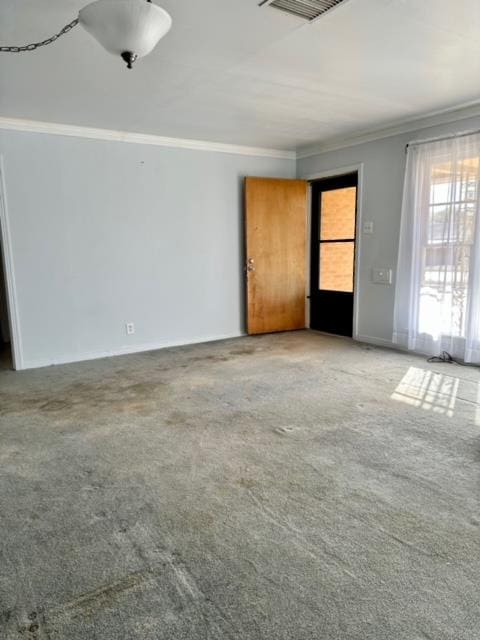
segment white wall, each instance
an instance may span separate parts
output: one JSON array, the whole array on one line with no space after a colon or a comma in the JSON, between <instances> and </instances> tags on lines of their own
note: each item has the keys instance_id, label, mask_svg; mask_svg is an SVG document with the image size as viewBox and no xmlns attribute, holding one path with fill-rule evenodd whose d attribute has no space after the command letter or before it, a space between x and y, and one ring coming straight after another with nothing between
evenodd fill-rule
<instances>
[{"instance_id":1,"label":"white wall","mask_svg":"<svg viewBox=\"0 0 480 640\"><path fill-rule=\"evenodd\" d=\"M19 367L31 367L238 335L244 331L242 185L244 176L303 177L364 163L363 219L374 222L374 235L362 235L358 289L359 339L387 345L391 343L393 314L394 288L371 283L372 267L396 267L406 145L411 140L480 128L480 116L377 140L297 160L281 159L172 148L24 132L0 131L0 153L3 157L22 350ZM137 326L135 336L126 336L125 323L131 321Z\"/></svg>"},{"instance_id":2,"label":"white wall","mask_svg":"<svg viewBox=\"0 0 480 640\"><path fill-rule=\"evenodd\" d=\"M20 365L26 368L183 343L240 335L244 328L242 188L244 175L295 177L295 160L248 156L0 130L0 152L4 160L7 208L10 228L22 350ZM136 335L126 336L125 323L131 321L136 324Z\"/></svg>"},{"instance_id":3,"label":"white wall","mask_svg":"<svg viewBox=\"0 0 480 640\"><path fill-rule=\"evenodd\" d=\"M480 117L460 120L456 122L422 129L320 154L299 160L297 166L297 177L302 178L325 172L363 163L363 199L362 203L363 221L372 221L374 225L374 235L361 234L359 265L359 286L356 292L358 311L358 339L379 344L390 345L392 340L394 297L394 284L387 286L372 283L371 272L374 267L385 267L392 268L395 276L398 248L403 186L406 157L405 146L410 141L480 128Z\"/></svg>"}]
</instances>

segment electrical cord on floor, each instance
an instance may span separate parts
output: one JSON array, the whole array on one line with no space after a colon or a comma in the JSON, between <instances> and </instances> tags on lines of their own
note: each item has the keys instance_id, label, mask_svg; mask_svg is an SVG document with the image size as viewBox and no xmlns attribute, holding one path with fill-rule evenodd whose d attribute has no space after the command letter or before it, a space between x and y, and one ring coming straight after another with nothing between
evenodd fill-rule
<instances>
[{"instance_id":1,"label":"electrical cord on floor","mask_svg":"<svg viewBox=\"0 0 480 640\"><path fill-rule=\"evenodd\" d=\"M446 351L442 351L441 356L435 356L428 358L427 363L439 363L456 364L461 366L474 367L480 367L480 365L473 363L468 363L458 360L454 358Z\"/></svg>"}]
</instances>

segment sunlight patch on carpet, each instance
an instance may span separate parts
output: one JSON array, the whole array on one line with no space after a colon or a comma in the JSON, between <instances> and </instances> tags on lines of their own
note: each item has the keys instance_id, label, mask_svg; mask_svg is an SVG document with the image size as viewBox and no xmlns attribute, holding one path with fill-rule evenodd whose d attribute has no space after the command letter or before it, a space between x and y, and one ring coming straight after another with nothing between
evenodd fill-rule
<instances>
[{"instance_id":1,"label":"sunlight patch on carpet","mask_svg":"<svg viewBox=\"0 0 480 640\"><path fill-rule=\"evenodd\" d=\"M456 377L441 374L415 367L410 367L392 395L391 398L396 401L402 402L412 406L428 410L451 417L453 417L455 404L459 387L460 379ZM480 419L480 417L477 410L477 418Z\"/></svg>"}]
</instances>

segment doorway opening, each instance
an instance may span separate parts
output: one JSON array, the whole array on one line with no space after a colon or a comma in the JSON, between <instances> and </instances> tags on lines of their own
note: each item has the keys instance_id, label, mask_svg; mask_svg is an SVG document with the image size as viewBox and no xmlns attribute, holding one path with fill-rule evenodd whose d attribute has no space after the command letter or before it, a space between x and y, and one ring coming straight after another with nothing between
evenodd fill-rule
<instances>
[{"instance_id":1,"label":"doorway opening","mask_svg":"<svg viewBox=\"0 0 480 640\"><path fill-rule=\"evenodd\" d=\"M7 299L6 281L4 269L4 259L1 240L0 238L0 370L5 369L12 369L13 364L12 357L11 341Z\"/></svg>"},{"instance_id":2,"label":"doorway opening","mask_svg":"<svg viewBox=\"0 0 480 640\"><path fill-rule=\"evenodd\" d=\"M323 332L352 337L353 331L355 283L356 229L357 214L358 172L317 180L311 182L311 257L310 290L310 328Z\"/></svg>"}]
</instances>

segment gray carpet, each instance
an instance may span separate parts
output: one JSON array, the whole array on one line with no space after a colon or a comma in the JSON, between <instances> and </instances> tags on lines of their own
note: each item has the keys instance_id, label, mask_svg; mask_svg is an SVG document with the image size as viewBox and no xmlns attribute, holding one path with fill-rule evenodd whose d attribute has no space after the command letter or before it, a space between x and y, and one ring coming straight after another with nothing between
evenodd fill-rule
<instances>
[{"instance_id":1,"label":"gray carpet","mask_svg":"<svg viewBox=\"0 0 480 640\"><path fill-rule=\"evenodd\" d=\"M249 338L27 372L0 371L0 637L9 639L128 640L229 640L478 640L480 636L480 371L449 365L428 365L424 359L305 332Z\"/></svg>"}]
</instances>

